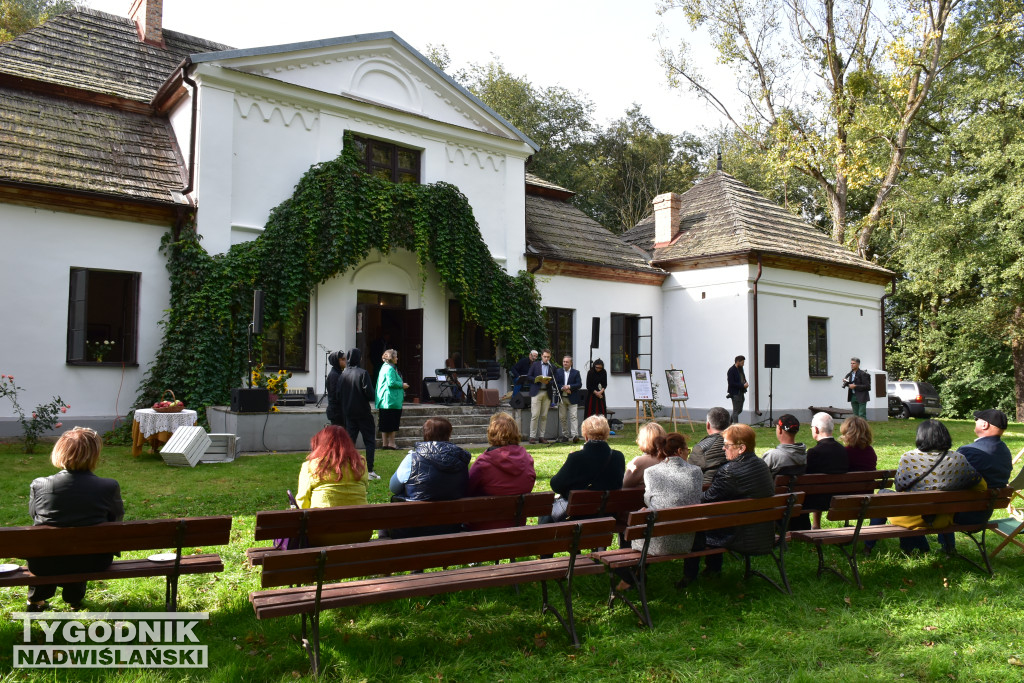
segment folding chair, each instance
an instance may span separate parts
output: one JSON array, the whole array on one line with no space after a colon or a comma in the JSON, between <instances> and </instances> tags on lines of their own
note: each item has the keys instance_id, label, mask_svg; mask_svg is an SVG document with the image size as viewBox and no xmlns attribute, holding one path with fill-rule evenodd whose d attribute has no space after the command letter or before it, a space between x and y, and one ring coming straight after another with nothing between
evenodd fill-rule
<instances>
[{"instance_id":1,"label":"folding chair","mask_svg":"<svg viewBox=\"0 0 1024 683\"><path fill-rule=\"evenodd\" d=\"M1024 543L1016 537L1024 530L1024 492L1024 468L1022 468L1014 479L1007 484L1015 490L1007 509L1009 517L992 521L997 525L993 531L1004 539L989 555L990 559L995 557L1007 544L1012 543L1024 550ZM1024 447L1013 459L1014 466L1020 463L1024 457Z\"/></svg>"}]
</instances>

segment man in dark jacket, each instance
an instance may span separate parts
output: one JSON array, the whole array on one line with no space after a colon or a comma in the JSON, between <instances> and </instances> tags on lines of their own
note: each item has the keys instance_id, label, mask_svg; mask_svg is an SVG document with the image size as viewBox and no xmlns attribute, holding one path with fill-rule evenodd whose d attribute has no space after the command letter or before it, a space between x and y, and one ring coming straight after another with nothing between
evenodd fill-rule
<instances>
[{"instance_id":1,"label":"man in dark jacket","mask_svg":"<svg viewBox=\"0 0 1024 683\"><path fill-rule=\"evenodd\" d=\"M701 468L703 472L703 485L709 485L720 467L726 462L726 456L722 445L723 441L722 432L729 426L730 420L729 412L725 409L720 407L715 407L708 411L706 419L706 429L708 436L701 440L692 448L688 462Z\"/></svg>"},{"instance_id":2,"label":"man in dark jacket","mask_svg":"<svg viewBox=\"0 0 1024 683\"><path fill-rule=\"evenodd\" d=\"M733 365L728 368L727 375L727 398L731 398L733 405L733 410L730 422L735 423L739 422L740 415L742 412L748 385L743 368L745 361L745 357L741 355L735 357Z\"/></svg>"},{"instance_id":3,"label":"man in dark jacket","mask_svg":"<svg viewBox=\"0 0 1024 683\"><path fill-rule=\"evenodd\" d=\"M327 405L326 412L327 418L331 424L344 427L345 422L341 407L340 385L342 373L346 366L346 359L344 353L335 350L328 355L328 362L331 368L326 380L326 387Z\"/></svg>"},{"instance_id":4,"label":"man in dark jacket","mask_svg":"<svg viewBox=\"0 0 1024 683\"><path fill-rule=\"evenodd\" d=\"M371 409L375 399L375 392L368 372L360 366L361 352L357 347L348 351L347 366L342 373L338 385L338 398L345 427L354 443L358 435L361 435L364 443L369 479L374 480L381 479L374 471L375 437L375 425Z\"/></svg>"},{"instance_id":5,"label":"man in dark jacket","mask_svg":"<svg viewBox=\"0 0 1024 683\"><path fill-rule=\"evenodd\" d=\"M870 399L871 378L870 374L860 369L860 359L856 357L851 357L851 371L844 376L842 386L848 389L848 400L851 404L853 415L866 419L866 406Z\"/></svg>"},{"instance_id":6,"label":"man in dark jacket","mask_svg":"<svg viewBox=\"0 0 1024 683\"><path fill-rule=\"evenodd\" d=\"M701 502L705 503L752 498L771 497L774 493L774 483L769 468L755 453L755 433L749 425L736 424L723 431L724 445L727 461L716 473L709 488L702 493ZM717 530L696 536L692 550L698 550L708 547L725 547L743 554L761 554L770 552L775 538L775 524L771 521ZM684 561L684 578L675 585L682 589L697 579L700 558L689 558ZM705 575L715 576L721 573L723 555L705 555L706 568Z\"/></svg>"}]
</instances>

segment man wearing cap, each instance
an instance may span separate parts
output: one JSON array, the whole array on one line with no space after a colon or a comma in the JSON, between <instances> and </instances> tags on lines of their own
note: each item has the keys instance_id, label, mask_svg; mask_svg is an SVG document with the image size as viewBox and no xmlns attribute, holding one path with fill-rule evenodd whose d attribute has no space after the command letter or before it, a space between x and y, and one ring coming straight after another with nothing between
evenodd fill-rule
<instances>
[{"instance_id":1,"label":"man wearing cap","mask_svg":"<svg viewBox=\"0 0 1024 683\"><path fill-rule=\"evenodd\" d=\"M776 435L779 442L779 446L764 453L762 458L769 467L773 476L780 475L802 475L806 472L807 459L806 446L802 443L796 443L795 438L800 428L800 424L796 417L790 414L784 414L776 421Z\"/></svg>"},{"instance_id":2,"label":"man wearing cap","mask_svg":"<svg viewBox=\"0 0 1024 683\"><path fill-rule=\"evenodd\" d=\"M960 447L958 451L984 479L988 489L1006 487L1012 470L1012 456L1008 447L1000 438L1007 427L1008 421L1005 413L997 409L975 411L975 433L978 438L973 442ZM954 524L983 524L989 520L992 513L985 511L955 513ZM938 535L941 546L948 550L955 542L953 533Z\"/></svg>"},{"instance_id":3,"label":"man wearing cap","mask_svg":"<svg viewBox=\"0 0 1024 683\"><path fill-rule=\"evenodd\" d=\"M871 379L868 373L860 370L860 358L852 357L850 363L851 371L844 377L842 386L848 389L848 400L851 404L853 415L866 419L866 406L870 398Z\"/></svg>"}]
</instances>

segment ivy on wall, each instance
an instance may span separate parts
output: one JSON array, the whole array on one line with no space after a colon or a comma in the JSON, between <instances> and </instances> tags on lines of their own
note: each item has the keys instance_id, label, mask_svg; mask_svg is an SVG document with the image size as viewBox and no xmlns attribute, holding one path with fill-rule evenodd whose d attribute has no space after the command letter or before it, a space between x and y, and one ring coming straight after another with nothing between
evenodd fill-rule
<instances>
[{"instance_id":1,"label":"ivy on wall","mask_svg":"<svg viewBox=\"0 0 1024 683\"><path fill-rule=\"evenodd\" d=\"M247 371L247 331L254 288L265 291L265 320L284 322L317 285L358 265L375 249L385 254L398 247L415 252L424 284L431 265L461 305L465 317L483 326L513 363L530 348L542 345L547 335L540 298L532 275L522 271L511 277L492 258L467 200L455 186L443 182L429 185L397 184L364 173L347 139L340 157L311 167L297 183L293 196L273 210L262 234L256 240L232 246L225 254L211 255L204 250L193 224L185 227L177 238L165 234L161 249L168 256L171 307L164 322L164 342L140 389L139 406L154 402L163 390L170 387L191 408L228 404L232 387L239 386Z\"/></svg>"}]
</instances>

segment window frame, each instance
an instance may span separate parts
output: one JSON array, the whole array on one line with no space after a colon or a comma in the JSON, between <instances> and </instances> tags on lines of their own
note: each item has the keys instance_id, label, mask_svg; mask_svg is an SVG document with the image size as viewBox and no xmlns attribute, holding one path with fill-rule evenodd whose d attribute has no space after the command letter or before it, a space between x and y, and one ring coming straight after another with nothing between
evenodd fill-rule
<instances>
[{"instance_id":1,"label":"window frame","mask_svg":"<svg viewBox=\"0 0 1024 683\"><path fill-rule=\"evenodd\" d=\"M310 303L306 301L301 314L300 327L298 331L299 339L297 345L301 350L301 364L287 364L286 349L286 326L278 322L266 326L263 335L263 342L261 346L261 358L263 362L265 371L275 371L284 370L294 372L308 372L309 364L309 323ZM275 332L277 333L278 358L271 362L267 359L268 353L266 345L269 336Z\"/></svg>"},{"instance_id":2,"label":"window frame","mask_svg":"<svg viewBox=\"0 0 1024 683\"><path fill-rule=\"evenodd\" d=\"M807 320L808 340L808 367L809 377L830 377L828 362L828 318L813 316L808 316Z\"/></svg>"},{"instance_id":3,"label":"window frame","mask_svg":"<svg viewBox=\"0 0 1024 683\"><path fill-rule=\"evenodd\" d=\"M652 370L649 368L643 368L639 367L640 345L640 328L642 320L652 321L652 316L642 316L638 314L611 313L610 328L610 353L608 367L608 372L617 375L629 375L631 370L640 369ZM653 345L653 333L644 336L650 338ZM623 348L621 353L616 350L619 346ZM641 354L645 356L650 358L650 354ZM648 328L653 330L653 325Z\"/></svg>"},{"instance_id":4,"label":"window frame","mask_svg":"<svg viewBox=\"0 0 1024 683\"><path fill-rule=\"evenodd\" d=\"M139 328L141 273L136 271L125 271L109 269L78 267L72 266L69 270L68 310L65 363L69 365L96 366L138 366L138 334ZM98 361L88 359L89 327L105 324L89 318L89 294L91 275L95 273L113 274L124 277L120 310L123 325L120 334L121 356L117 359Z\"/></svg>"},{"instance_id":5,"label":"window frame","mask_svg":"<svg viewBox=\"0 0 1024 683\"><path fill-rule=\"evenodd\" d=\"M422 150L404 146L400 144L353 134L352 138L355 143L362 146L362 162L367 173L373 175L378 171L386 171L389 175L389 180L396 183L409 182L416 184L422 184ZM374 161L373 153L375 149L387 151L390 163L387 165ZM409 167L399 166L400 152L407 152L414 155L413 165ZM413 180L405 180L401 177L405 173L413 176Z\"/></svg>"},{"instance_id":6,"label":"window frame","mask_svg":"<svg viewBox=\"0 0 1024 683\"><path fill-rule=\"evenodd\" d=\"M565 355L573 356L575 365L575 356L574 352L575 338L574 329L575 309L552 307L546 307L545 319L548 336L547 344L552 354L552 362L560 366ZM567 327L568 337L568 348L563 348L559 340Z\"/></svg>"}]
</instances>

